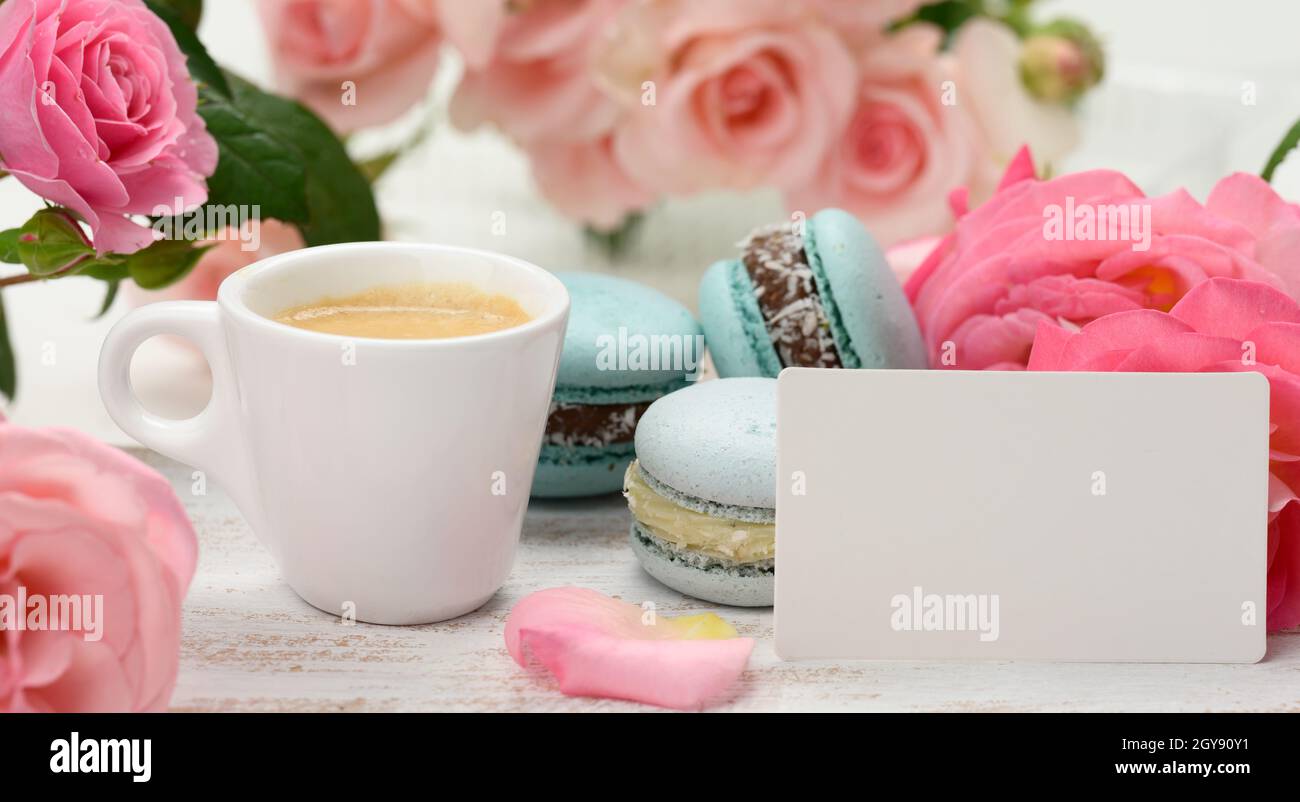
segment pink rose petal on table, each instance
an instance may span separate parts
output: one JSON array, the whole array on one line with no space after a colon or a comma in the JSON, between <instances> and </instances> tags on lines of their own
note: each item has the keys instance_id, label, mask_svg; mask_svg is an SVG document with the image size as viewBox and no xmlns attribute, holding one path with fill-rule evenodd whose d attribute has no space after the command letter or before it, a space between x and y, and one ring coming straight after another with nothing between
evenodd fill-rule
<instances>
[{"instance_id":1,"label":"pink rose petal on table","mask_svg":"<svg viewBox=\"0 0 1300 802\"><path fill-rule=\"evenodd\" d=\"M722 696L738 679L754 646L753 639L735 637L734 629L712 614L668 618L586 588L564 587L534 592L517 603L507 619L505 634L507 650L519 665L528 667L528 652L555 676L565 695L623 699L683 710L699 709Z\"/></svg>"}]
</instances>

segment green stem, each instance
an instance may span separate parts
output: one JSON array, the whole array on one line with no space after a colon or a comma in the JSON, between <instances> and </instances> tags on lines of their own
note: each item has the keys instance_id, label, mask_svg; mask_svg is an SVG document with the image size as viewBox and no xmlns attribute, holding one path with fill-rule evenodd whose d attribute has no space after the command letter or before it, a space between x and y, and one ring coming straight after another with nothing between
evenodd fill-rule
<instances>
[{"instance_id":1,"label":"green stem","mask_svg":"<svg viewBox=\"0 0 1300 802\"><path fill-rule=\"evenodd\" d=\"M1267 182L1271 182L1275 171L1285 160L1289 153L1300 144L1300 120L1298 120L1289 130L1282 140L1273 151L1261 173L1261 177Z\"/></svg>"}]
</instances>

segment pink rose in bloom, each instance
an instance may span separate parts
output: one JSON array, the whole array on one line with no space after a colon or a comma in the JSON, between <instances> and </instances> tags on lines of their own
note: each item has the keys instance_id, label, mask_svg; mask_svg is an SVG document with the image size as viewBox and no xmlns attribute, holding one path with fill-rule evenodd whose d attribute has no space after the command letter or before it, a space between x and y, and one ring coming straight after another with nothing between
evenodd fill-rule
<instances>
[{"instance_id":1,"label":"pink rose in bloom","mask_svg":"<svg viewBox=\"0 0 1300 802\"><path fill-rule=\"evenodd\" d=\"M784 189L804 184L842 133L853 109L857 72L852 56L836 32L802 5L781 0L665 0L659 3L634 4L621 18L601 57L602 76L622 98L628 114L615 130L615 155L635 181L658 192L685 194L713 188L746 189L769 185ZM648 82L652 82L654 98L646 97Z\"/></svg>"},{"instance_id":2,"label":"pink rose in bloom","mask_svg":"<svg viewBox=\"0 0 1300 802\"><path fill-rule=\"evenodd\" d=\"M623 699L691 711L721 700L742 674L755 643L752 638L740 638L729 624L711 613L676 617L648 614L640 607L585 588L563 587L534 592L517 603L507 618L505 630L506 649L520 666L528 667L530 655L555 676L562 694Z\"/></svg>"},{"instance_id":3,"label":"pink rose in bloom","mask_svg":"<svg viewBox=\"0 0 1300 802\"><path fill-rule=\"evenodd\" d=\"M953 233L945 237L906 284L934 367L1018 369L1025 365L1040 322L1075 329L1107 314L1138 309L1169 310L1197 284L1215 277L1241 278L1265 283L1296 296L1300 288L1300 213L1257 177L1239 173L1220 180L1203 206L1182 190L1151 199L1118 172L1100 170L1069 174L1045 182L1035 179L1031 162L1026 154L1014 160L995 196L960 218ZM1124 237L1124 229L1086 225L1104 210L1111 221L1126 218L1133 223Z\"/></svg>"},{"instance_id":4,"label":"pink rose in bloom","mask_svg":"<svg viewBox=\"0 0 1300 802\"><path fill-rule=\"evenodd\" d=\"M627 0L535 0L515 6L500 25L500 30L491 59L481 64L470 62L451 102L451 117L458 127L468 130L490 121L517 142L592 142L607 134L619 113L618 105L596 83L591 60L612 18Z\"/></svg>"},{"instance_id":5,"label":"pink rose in bloom","mask_svg":"<svg viewBox=\"0 0 1300 802\"><path fill-rule=\"evenodd\" d=\"M426 97L438 64L444 33L469 59L486 60L501 8L496 2L453 2L449 0L261 0L260 8L279 83L341 133L394 120Z\"/></svg>"},{"instance_id":6,"label":"pink rose in bloom","mask_svg":"<svg viewBox=\"0 0 1300 802\"><path fill-rule=\"evenodd\" d=\"M26 609L16 610L26 624L9 618L0 627L0 711L92 712L105 711L161 711L167 707L177 676L181 623L181 603L196 567L197 546L194 531L169 483L156 472L126 454L70 429L30 429L0 421L0 597L10 600L27 599ZM33 599L42 598L48 606L59 595L102 597L102 605L82 603L81 629L52 630L53 617L45 618L45 628L33 627Z\"/></svg>"},{"instance_id":7,"label":"pink rose in bloom","mask_svg":"<svg viewBox=\"0 0 1300 802\"><path fill-rule=\"evenodd\" d=\"M155 214L160 207L176 213L201 205L207 198L206 178L216 169L217 146L196 113L197 93L187 71L186 62L167 26L138 0L8 0L0 8L0 166L41 197L72 210L89 224L97 250L130 253L153 242L152 231L131 221L127 216Z\"/></svg>"},{"instance_id":8,"label":"pink rose in bloom","mask_svg":"<svg viewBox=\"0 0 1300 802\"><path fill-rule=\"evenodd\" d=\"M1134 309L1100 317L1074 333L1046 320L1039 321L1028 365L1031 370L1170 372L1257 371L1268 377L1270 388L1270 434L1267 628L1275 630L1300 626L1300 476L1300 306L1292 298L1269 284L1219 277L1197 283L1166 313L1150 309ZM1253 347L1253 360L1246 359Z\"/></svg>"},{"instance_id":9,"label":"pink rose in bloom","mask_svg":"<svg viewBox=\"0 0 1300 802\"><path fill-rule=\"evenodd\" d=\"M966 103L944 101L943 92L959 92L951 62L939 53L943 33L936 27L917 23L871 45L862 55L860 73L851 80L856 89L856 109L842 134L826 154L817 171L806 173L800 186L786 196L788 207L810 212L826 207L839 207L858 215L882 244L888 245L907 239L949 231L953 220L948 194L959 187L984 184L993 165L983 151ZM945 82L953 82L949 91L944 89Z\"/></svg>"},{"instance_id":10,"label":"pink rose in bloom","mask_svg":"<svg viewBox=\"0 0 1300 802\"><path fill-rule=\"evenodd\" d=\"M599 230L615 229L629 213L649 205L654 199L653 195L631 180L625 173L613 153L612 136L608 136L587 142L544 142L526 147L535 179L543 195L563 214Z\"/></svg>"},{"instance_id":11,"label":"pink rose in bloom","mask_svg":"<svg viewBox=\"0 0 1300 802\"><path fill-rule=\"evenodd\" d=\"M161 290L145 290L130 282L126 287L136 302L145 303L163 300L216 300L218 287L224 279L236 271L266 257L305 247L301 235L293 226L271 219L260 221L259 247L246 251L246 242L239 240L239 232L233 229L224 232L223 237L205 242L214 246L202 256L192 270L183 279Z\"/></svg>"}]
</instances>

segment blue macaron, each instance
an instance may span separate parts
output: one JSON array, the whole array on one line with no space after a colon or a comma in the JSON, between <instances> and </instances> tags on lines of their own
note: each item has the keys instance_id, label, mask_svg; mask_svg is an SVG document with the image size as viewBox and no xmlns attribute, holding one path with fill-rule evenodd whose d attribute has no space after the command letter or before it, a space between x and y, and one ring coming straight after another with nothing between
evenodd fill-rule
<instances>
[{"instance_id":1,"label":"blue macaron","mask_svg":"<svg viewBox=\"0 0 1300 802\"><path fill-rule=\"evenodd\" d=\"M770 606L773 602L775 568L776 380L764 378L732 378L701 382L657 400L642 417L635 438L637 460L629 467L624 485L632 518L630 537L632 548L645 570L665 585L688 595L715 603L739 606Z\"/></svg>"},{"instance_id":2,"label":"blue macaron","mask_svg":"<svg viewBox=\"0 0 1300 802\"><path fill-rule=\"evenodd\" d=\"M757 229L742 245L742 258L717 262L709 268L701 282L699 300L701 321L719 376L777 376L783 367L924 368L927 364L923 341L912 309L878 245L855 216L838 209L823 209L800 226L789 222Z\"/></svg>"},{"instance_id":3,"label":"blue macaron","mask_svg":"<svg viewBox=\"0 0 1300 802\"><path fill-rule=\"evenodd\" d=\"M640 417L657 398L687 385L696 373L704 351L701 328L687 308L662 293L632 281L591 273L556 274L570 292L570 314L545 435L532 488L533 497L572 497L614 492L621 487L624 472L634 453L634 434Z\"/></svg>"}]
</instances>

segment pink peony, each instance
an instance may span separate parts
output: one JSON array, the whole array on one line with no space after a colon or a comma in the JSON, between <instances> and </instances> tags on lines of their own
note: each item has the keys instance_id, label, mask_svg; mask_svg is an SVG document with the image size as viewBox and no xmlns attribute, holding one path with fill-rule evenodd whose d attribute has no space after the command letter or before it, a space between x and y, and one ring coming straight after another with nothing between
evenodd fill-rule
<instances>
[{"instance_id":1,"label":"pink peony","mask_svg":"<svg viewBox=\"0 0 1300 802\"><path fill-rule=\"evenodd\" d=\"M1040 320L1027 368L1035 370L1169 372L1256 371L1266 375L1270 384L1270 459L1267 628L1275 630L1300 626L1300 364L1300 304L1269 284L1218 277L1196 283L1167 313L1150 309L1133 309L1100 317L1074 333L1048 320Z\"/></svg>"},{"instance_id":2,"label":"pink peony","mask_svg":"<svg viewBox=\"0 0 1300 802\"><path fill-rule=\"evenodd\" d=\"M635 4L621 18L600 60L603 79L621 96L628 114L615 131L614 147L617 158L635 181L658 192L687 194L714 188L749 189L767 185L788 189L806 182L844 130L853 108L856 71L852 55L836 32L800 4L777 0L665 0L659 3Z\"/></svg>"},{"instance_id":3,"label":"pink peony","mask_svg":"<svg viewBox=\"0 0 1300 802\"><path fill-rule=\"evenodd\" d=\"M130 253L152 242L152 231L131 221L127 216L155 214L160 207L179 213L207 201L206 179L216 168L217 146L196 113L197 92L187 72L185 59L166 25L138 0L8 0L0 8L0 166L45 199L68 207L89 224L97 250Z\"/></svg>"},{"instance_id":4,"label":"pink peony","mask_svg":"<svg viewBox=\"0 0 1300 802\"><path fill-rule=\"evenodd\" d=\"M481 65L471 62L452 100L451 113L455 125L468 130L490 121L516 141L527 144L538 142L591 142L606 136L618 114L618 106L596 83L591 60L609 22L626 0L538 0L520 5L503 20L491 59Z\"/></svg>"},{"instance_id":5,"label":"pink peony","mask_svg":"<svg viewBox=\"0 0 1300 802\"><path fill-rule=\"evenodd\" d=\"M585 588L563 587L534 592L516 604L507 617L505 635L507 650L519 665L528 666L530 654L554 675L563 694L632 700L677 709L697 709L720 700L741 676L754 646L752 638L738 638L734 629L713 613L670 618Z\"/></svg>"},{"instance_id":6,"label":"pink peony","mask_svg":"<svg viewBox=\"0 0 1300 802\"><path fill-rule=\"evenodd\" d=\"M261 0L260 10L279 81L285 90L305 103L341 133L394 120L426 97L438 64L444 35L471 61L486 61L502 9L495 1L455 2L451 0Z\"/></svg>"},{"instance_id":7,"label":"pink peony","mask_svg":"<svg viewBox=\"0 0 1300 802\"><path fill-rule=\"evenodd\" d=\"M1263 180L1238 173L1219 181L1203 206L1182 190L1151 199L1118 172L1099 170L1066 175L1047 181L1036 180L1027 152L1013 162L994 197L960 218L954 232L944 238L906 284L934 367L1017 369L1025 365L1040 322L1075 329L1107 314L1138 309L1169 310L1197 284L1214 277L1244 278L1268 284L1296 296L1300 289L1300 211L1283 201ZM1113 221L1125 217L1133 222L1125 238L1123 229L1084 225L1104 212ZM1051 224L1063 220L1061 231Z\"/></svg>"},{"instance_id":8,"label":"pink peony","mask_svg":"<svg viewBox=\"0 0 1300 802\"><path fill-rule=\"evenodd\" d=\"M193 529L169 484L156 472L126 454L72 430L29 429L0 421L0 600L0 610L26 595L25 629L0 613L0 711L159 711L165 709L176 681L181 629L181 603L195 569L197 546ZM52 606L55 596L102 597L102 616L93 624L83 617L80 631L33 628L32 601L39 596Z\"/></svg>"},{"instance_id":9,"label":"pink peony","mask_svg":"<svg viewBox=\"0 0 1300 802\"><path fill-rule=\"evenodd\" d=\"M951 62L939 55L943 32L932 26L916 23L866 48L856 84L856 107L846 128L819 166L786 198L789 207L809 211L831 206L846 209L862 219L878 240L887 245L906 239L945 232L953 225L948 193L962 186L982 184L991 165L980 145L968 103L957 102L958 86Z\"/></svg>"}]
</instances>

